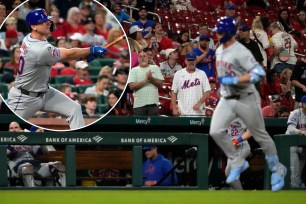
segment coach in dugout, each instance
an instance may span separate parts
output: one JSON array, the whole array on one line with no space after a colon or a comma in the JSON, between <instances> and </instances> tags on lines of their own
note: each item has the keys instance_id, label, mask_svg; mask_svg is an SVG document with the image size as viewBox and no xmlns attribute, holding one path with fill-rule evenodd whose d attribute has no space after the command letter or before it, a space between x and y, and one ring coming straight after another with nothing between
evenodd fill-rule
<instances>
[{"instance_id":1,"label":"coach in dugout","mask_svg":"<svg viewBox=\"0 0 306 204\"><path fill-rule=\"evenodd\" d=\"M173 165L171 161L165 158L160 154L158 154L157 147L155 146L144 146L143 149L145 151L145 155L147 159L143 164L143 169L144 185L147 186L157 186L155 185L165 186L176 185L177 183L177 177L175 171L171 171L173 170Z\"/></svg>"}]
</instances>

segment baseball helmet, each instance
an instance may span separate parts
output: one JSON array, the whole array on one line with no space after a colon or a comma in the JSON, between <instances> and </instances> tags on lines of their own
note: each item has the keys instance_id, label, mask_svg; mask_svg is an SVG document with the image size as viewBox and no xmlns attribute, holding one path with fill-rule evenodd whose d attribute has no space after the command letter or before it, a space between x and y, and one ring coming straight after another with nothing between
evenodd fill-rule
<instances>
[{"instance_id":1,"label":"baseball helmet","mask_svg":"<svg viewBox=\"0 0 306 204\"><path fill-rule=\"evenodd\" d=\"M52 18L52 16L48 16L45 10L43 9L36 9L29 12L26 17L26 23L30 29L31 27L31 25L35 25L48 21ZM55 28L53 23L51 20L51 26L50 30L53 31L55 30Z\"/></svg>"},{"instance_id":2,"label":"baseball helmet","mask_svg":"<svg viewBox=\"0 0 306 204\"><path fill-rule=\"evenodd\" d=\"M215 32L225 33L224 34L224 36L220 39L220 43L222 44L226 42L231 39L234 35L236 35L237 30L237 26L235 22L235 19L230 17L220 17L222 18L218 19L218 23L214 29L212 30Z\"/></svg>"}]
</instances>

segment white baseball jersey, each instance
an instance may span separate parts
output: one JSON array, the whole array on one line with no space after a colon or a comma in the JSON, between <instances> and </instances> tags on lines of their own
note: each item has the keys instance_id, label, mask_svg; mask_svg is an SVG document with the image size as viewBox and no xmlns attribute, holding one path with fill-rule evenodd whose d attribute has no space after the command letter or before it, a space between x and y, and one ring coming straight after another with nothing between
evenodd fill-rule
<instances>
[{"instance_id":1,"label":"white baseball jersey","mask_svg":"<svg viewBox=\"0 0 306 204\"><path fill-rule=\"evenodd\" d=\"M291 35L285 32L279 31L281 32L278 32L272 36L272 46L274 47L281 48L287 50L290 56L288 61L286 63L295 65L297 60L297 59L294 53L295 47L297 47L297 43ZM283 63L277 58L279 57L275 57L273 60L271 67L275 67L273 66L278 63Z\"/></svg>"},{"instance_id":2,"label":"white baseball jersey","mask_svg":"<svg viewBox=\"0 0 306 204\"><path fill-rule=\"evenodd\" d=\"M178 70L182 69L182 66L179 64L177 64L173 67L170 66L168 62L169 61L165 61L160 63L160 67L162 74L166 76L167 77L173 76Z\"/></svg>"},{"instance_id":3,"label":"white baseball jersey","mask_svg":"<svg viewBox=\"0 0 306 204\"><path fill-rule=\"evenodd\" d=\"M245 133L247 129L245 125L241 120L240 118L236 118L236 119L232 121L228 129L228 133L232 138L230 139L236 139L241 136Z\"/></svg>"},{"instance_id":4,"label":"white baseball jersey","mask_svg":"<svg viewBox=\"0 0 306 204\"><path fill-rule=\"evenodd\" d=\"M270 45L267 33L266 32L262 30L256 29L255 32L255 34L258 40L261 42L262 46L258 43L258 45L260 49L262 55L264 59L263 64L265 66L267 66L267 54L265 50L266 49L270 47ZM251 33L250 31L250 38L256 41L254 36L252 31Z\"/></svg>"},{"instance_id":5,"label":"white baseball jersey","mask_svg":"<svg viewBox=\"0 0 306 204\"><path fill-rule=\"evenodd\" d=\"M229 47L223 50L223 46L219 46L216 51L216 61L217 69L219 77L228 76L238 76L243 75L247 73L258 63L252 54L247 48L237 41ZM221 85L221 92L220 90L221 95L225 97L225 96L238 95L242 93L252 93L257 91L253 83L246 83L244 84L240 84L233 86L227 86ZM236 56L239 55L239 57Z\"/></svg>"},{"instance_id":6,"label":"white baseball jersey","mask_svg":"<svg viewBox=\"0 0 306 204\"><path fill-rule=\"evenodd\" d=\"M22 88L28 91L37 92L43 92L47 90L51 71L51 66L55 64L59 61L60 57L60 50L52 45L48 42L39 40L32 38L30 34L28 34L23 41L21 48L21 52L15 85L16 88Z\"/></svg>"},{"instance_id":7,"label":"white baseball jersey","mask_svg":"<svg viewBox=\"0 0 306 204\"><path fill-rule=\"evenodd\" d=\"M193 110L193 106L201 99L204 93L211 90L209 82L206 75L204 71L197 69L196 68L194 73L188 73L185 69L181 69L175 73L172 86L173 93L177 93L178 105L180 111L182 115L202 115L204 114L203 110L196 110L198 111Z\"/></svg>"}]
</instances>

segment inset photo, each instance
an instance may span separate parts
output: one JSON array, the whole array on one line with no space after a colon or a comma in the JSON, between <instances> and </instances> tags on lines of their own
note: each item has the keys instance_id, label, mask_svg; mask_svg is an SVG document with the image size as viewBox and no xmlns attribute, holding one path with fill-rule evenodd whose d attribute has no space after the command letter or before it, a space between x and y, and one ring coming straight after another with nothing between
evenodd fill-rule
<instances>
[{"instance_id":1,"label":"inset photo","mask_svg":"<svg viewBox=\"0 0 306 204\"><path fill-rule=\"evenodd\" d=\"M117 18L103 5L97 1L87 0L63 1L30 1L18 1L11 5L0 4L6 10L7 18L1 19L0 44L0 91L2 100L7 105L9 109L22 119L33 125L47 130L60 131L76 130L92 124L109 113L120 99L126 87L130 65L130 57L129 48L125 33ZM114 104L113 95L117 96L117 100Z\"/></svg>"}]
</instances>

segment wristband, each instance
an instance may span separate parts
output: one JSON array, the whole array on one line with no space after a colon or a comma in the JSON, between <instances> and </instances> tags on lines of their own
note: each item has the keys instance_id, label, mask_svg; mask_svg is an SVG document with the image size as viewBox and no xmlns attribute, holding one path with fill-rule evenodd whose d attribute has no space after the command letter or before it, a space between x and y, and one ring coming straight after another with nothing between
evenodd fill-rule
<instances>
[{"instance_id":1,"label":"wristband","mask_svg":"<svg viewBox=\"0 0 306 204\"><path fill-rule=\"evenodd\" d=\"M244 141L242 137L240 136L241 137L237 138L237 141L240 143Z\"/></svg>"}]
</instances>

